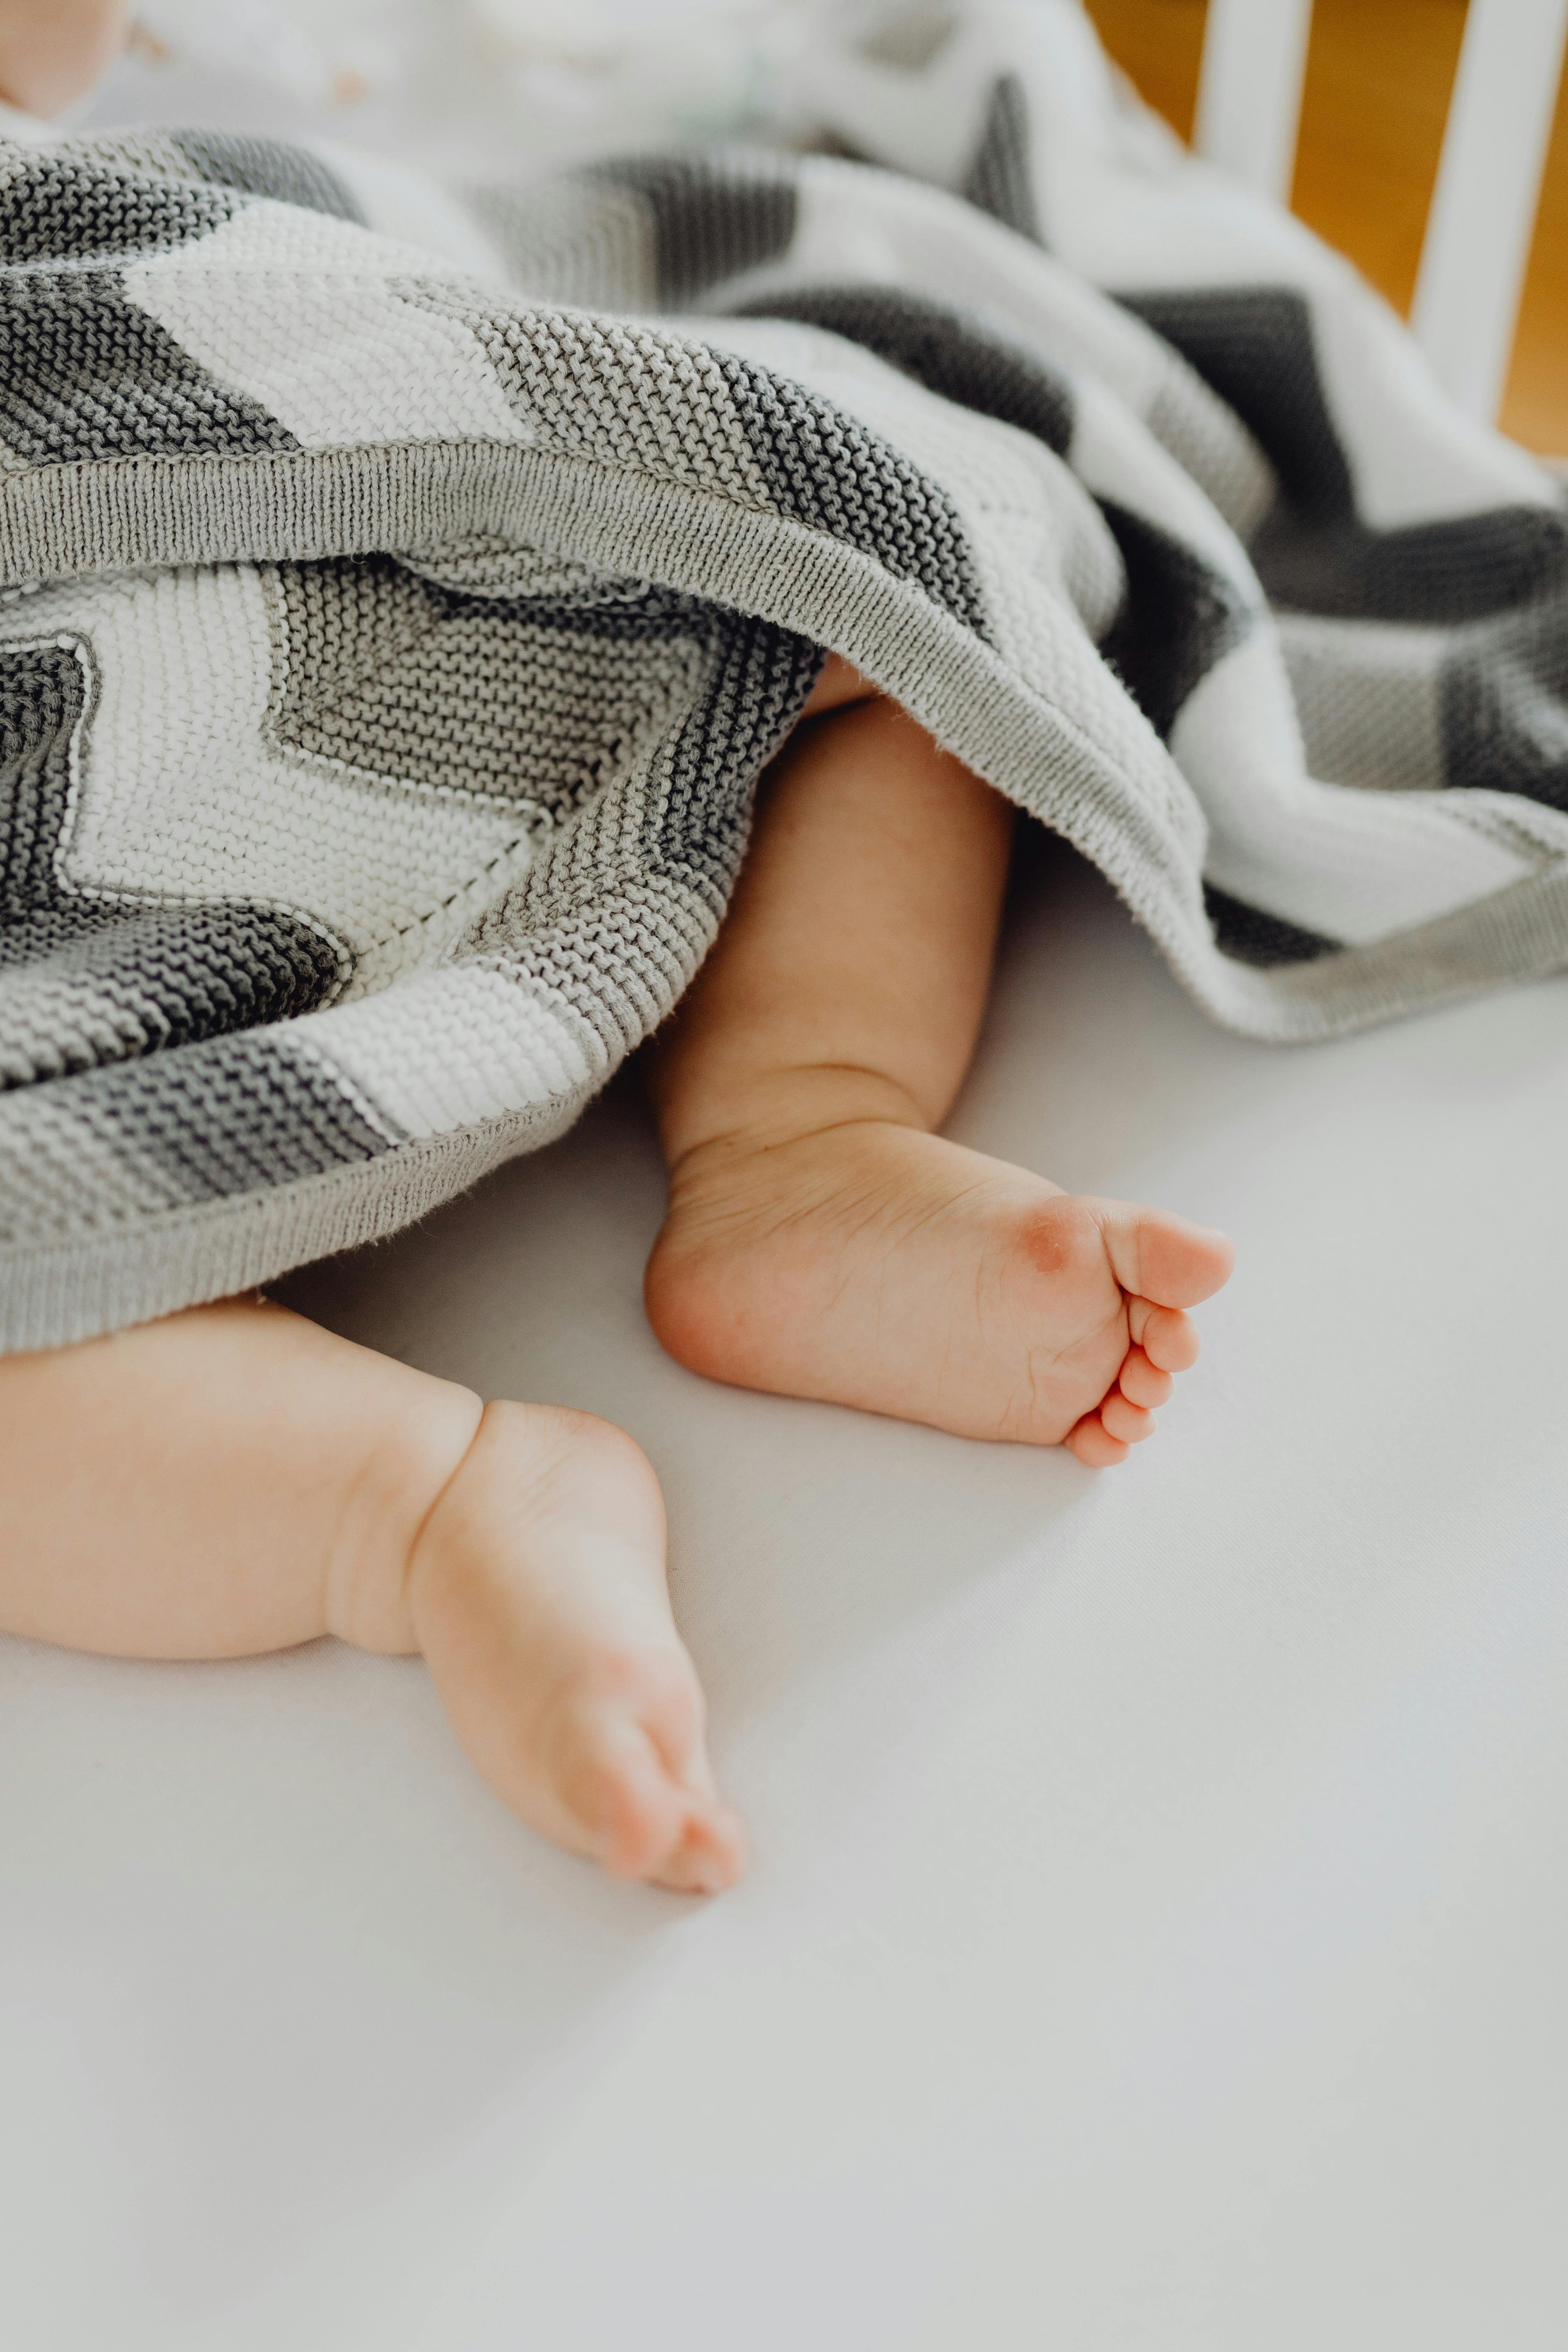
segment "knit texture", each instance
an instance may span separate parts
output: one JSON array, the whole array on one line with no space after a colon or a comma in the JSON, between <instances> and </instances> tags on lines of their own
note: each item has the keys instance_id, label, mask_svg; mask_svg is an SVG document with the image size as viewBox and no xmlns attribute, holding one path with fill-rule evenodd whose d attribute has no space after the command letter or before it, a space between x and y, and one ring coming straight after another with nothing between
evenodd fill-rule
<instances>
[{"instance_id":1,"label":"knit texture","mask_svg":"<svg viewBox=\"0 0 1568 2352\"><path fill-rule=\"evenodd\" d=\"M1196 165L1115 86L1076 6L986 0L932 47L858 55L825 81L823 155L705 152L634 160L429 202L388 167L216 132L134 132L0 149L0 1347L53 1345L231 1292L416 1217L507 1156L557 1135L678 1000L713 938L743 852L756 779L796 719L827 646L845 654L986 779L1094 858L1215 1018L1263 1039L1310 1039L1568 962L1568 516L1549 476L1445 407L1390 313L1298 226Z\"/></svg>"}]
</instances>

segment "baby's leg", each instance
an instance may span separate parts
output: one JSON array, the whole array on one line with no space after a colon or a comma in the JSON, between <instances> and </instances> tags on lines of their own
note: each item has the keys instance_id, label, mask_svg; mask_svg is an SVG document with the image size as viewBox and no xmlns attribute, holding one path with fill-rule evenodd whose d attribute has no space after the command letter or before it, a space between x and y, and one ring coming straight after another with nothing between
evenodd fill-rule
<instances>
[{"instance_id":1,"label":"baby's leg","mask_svg":"<svg viewBox=\"0 0 1568 2352\"><path fill-rule=\"evenodd\" d=\"M647 1310L662 1343L689 1367L742 1385L849 1403L976 1436L1067 1444L1092 1466L1122 1460L1198 1348L1187 1308L1221 1286L1233 1261L1225 1237L1156 1211L1064 1194L1056 1185L937 1137L968 1062L983 1012L1009 855L1012 810L900 711L835 659L764 786L756 835L718 943L651 1059L650 1083L671 1178L669 1212L647 1270Z\"/></svg>"},{"instance_id":2,"label":"baby's leg","mask_svg":"<svg viewBox=\"0 0 1568 2352\"><path fill-rule=\"evenodd\" d=\"M0 0L0 99L40 116L53 116L92 88L124 43L130 22L129 0Z\"/></svg>"},{"instance_id":3,"label":"baby's leg","mask_svg":"<svg viewBox=\"0 0 1568 2352\"><path fill-rule=\"evenodd\" d=\"M710 1892L733 1879L743 1854L738 1822L719 1803L704 1747L702 1695L671 1619L665 1580L663 1504L649 1465L630 1439L603 1421L548 1407L492 1403L335 1337L281 1307L252 1300L205 1307L71 1349L0 1360L0 1627L52 1642L124 1655L215 1658L273 1650L330 1633L374 1652L423 1651L461 1743L486 1779L525 1821L563 1845L596 1857L616 1873Z\"/></svg>"}]
</instances>

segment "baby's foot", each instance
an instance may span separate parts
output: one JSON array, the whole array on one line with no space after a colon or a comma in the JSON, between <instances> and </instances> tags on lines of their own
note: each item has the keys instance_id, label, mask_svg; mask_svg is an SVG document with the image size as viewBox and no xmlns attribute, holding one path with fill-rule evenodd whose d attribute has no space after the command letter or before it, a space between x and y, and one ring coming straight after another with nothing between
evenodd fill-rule
<instances>
[{"instance_id":1,"label":"baby's foot","mask_svg":"<svg viewBox=\"0 0 1568 2352\"><path fill-rule=\"evenodd\" d=\"M647 1267L646 1296L652 1326L667 1349L689 1368L740 1385L849 1404L977 1437L1068 1446L1082 1463L1108 1467L1154 1430L1153 1412L1198 1354L1197 1330L1184 1311L1223 1286L1234 1257L1225 1236L1154 1210L1064 1193L1051 1183L910 1126L868 1118L778 1140L728 1137L689 1150L673 1173L669 1210Z\"/></svg>"},{"instance_id":2,"label":"baby's foot","mask_svg":"<svg viewBox=\"0 0 1568 2352\"><path fill-rule=\"evenodd\" d=\"M406 1590L414 1632L461 1743L482 1775L521 1817L559 1844L598 1859L614 1874L692 1892L716 1893L739 1876L745 1853L741 1822L719 1799L705 1747L703 1696L669 1612L664 1570L665 1517L658 1483L643 1454L620 1430L587 1415L544 1407L491 1403L462 1465L437 1502L414 1547Z\"/></svg>"}]
</instances>

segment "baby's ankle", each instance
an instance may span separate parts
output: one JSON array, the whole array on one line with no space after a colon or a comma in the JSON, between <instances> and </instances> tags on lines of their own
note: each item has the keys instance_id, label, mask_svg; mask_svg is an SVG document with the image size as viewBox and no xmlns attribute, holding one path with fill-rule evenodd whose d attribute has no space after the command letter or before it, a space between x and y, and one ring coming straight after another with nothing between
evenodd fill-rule
<instances>
[{"instance_id":1,"label":"baby's ankle","mask_svg":"<svg viewBox=\"0 0 1568 2352\"><path fill-rule=\"evenodd\" d=\"M398 1367L407 1384L388 1409L383 1431L363 1462L333 1542L322 1589L326 1630L353 1646L382 1654L407 1654L420 1649L410 1597L410 1580L425 1532L472 1450L485 1411L478 1396L458 1384Z\"/></svg>"},{"instance_id":2,"label":"baby's ankle","mask_svg":"<svg viewBox=\"0 0 1568 2352\"><path fill-rule=\"evenodd\" d=\"M663 1140L672 1187L711 1176L736 1163L830 1131L870 1124L897 1126L928 1132L933 1122L910 1090L894 1078L866 1067L833 1063L801 1063L748 1076L695 1118L664 1122Z\"/></svg>"}]
</instances>

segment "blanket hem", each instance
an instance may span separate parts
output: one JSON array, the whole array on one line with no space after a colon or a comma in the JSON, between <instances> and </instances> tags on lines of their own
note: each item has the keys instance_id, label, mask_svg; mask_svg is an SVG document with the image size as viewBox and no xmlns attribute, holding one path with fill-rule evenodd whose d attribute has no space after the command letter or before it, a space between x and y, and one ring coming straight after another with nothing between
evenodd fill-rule
<instances>
[{"instance_id":1,"label":"blanket hem","mask_svg":"<svg viewBox=\"0 0 1568 2352\"><path fill-rule=\"evenodd\" d=\"M395 1181L366 1186L363 1164L350 1164L252 1194L206 1202L67 1244L0 1251L0 1355L68 1345L195 1306L250 1292L302 1265L381 1239L432 1213L505 1161L552 1141L575 1122L584 1104L575 1090L565 1098L504 1116L479 1128L407 1143L383 1156L378 1167Z\"/></svg>"}]
</instances>

